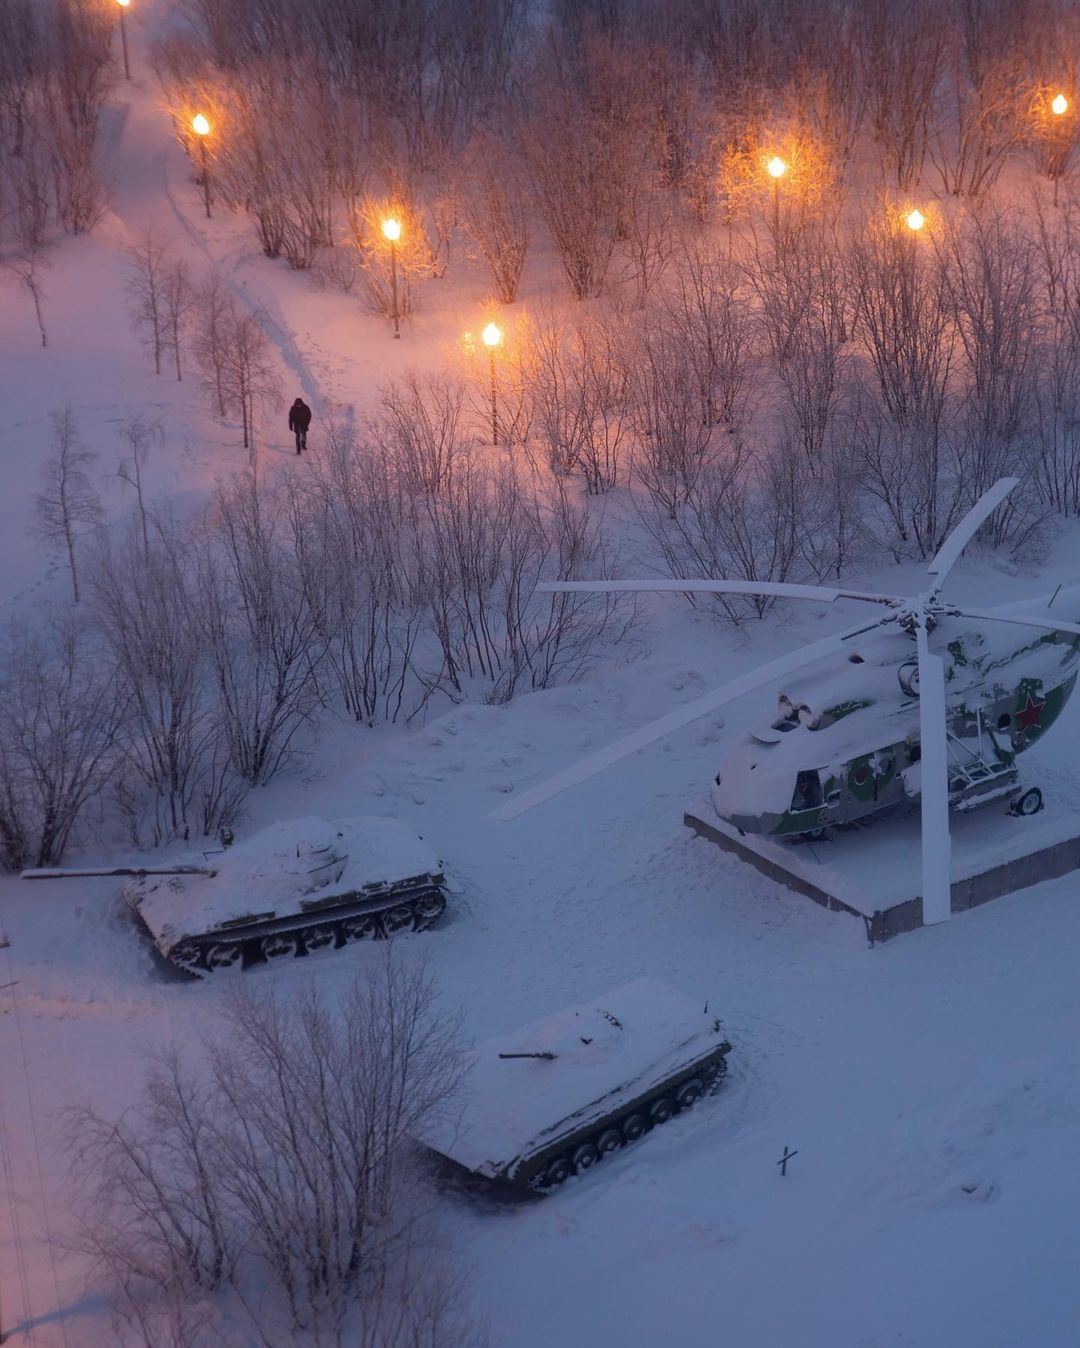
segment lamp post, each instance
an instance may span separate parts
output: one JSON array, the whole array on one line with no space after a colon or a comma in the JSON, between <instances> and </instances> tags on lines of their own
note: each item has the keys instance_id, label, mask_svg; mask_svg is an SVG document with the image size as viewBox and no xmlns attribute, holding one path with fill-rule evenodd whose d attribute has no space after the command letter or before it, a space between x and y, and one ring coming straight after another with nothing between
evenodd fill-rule
<instances>
[{"instance_id":1,"label":"lamp post","mask_svg":"<svg viewBox=\"0 0 1080 1348\"><path fill-rule=\"evenodd\" d=\"M1068 111L1070 107L1069 99L1060 92L1054 96L1049 105L1051 113L1055 118L1062 118ZM1052 174L1054 186L1053 203L1055 207L1058 205L1060 172L1055 170Z\"/></svg>"},{"instance_id":2,"label":"lamp post","mask_svg":"<svg viewBox=\"0 0 1080 1348\"><path fill-rule=\"evenodd\" d=\"M210 124L206 117L201 113L194 116L192 123L192 128L199 138L201 164L204 192L205 211L207 219L211 218L209 175L206 148L206 139L211 129Z\"/></svg>"},{"instance_id":3,"label":"lamp post","mask_svg":"<svg viewBox=\"0 0 1080 1348\"><path fill-rule=\"evenodd\" d=\"M130 81L131 76L130 71L128 47L126 34L125 13L126 9L130 3L130 0L116 0L120 10L119 19L122 47L125 78Z\"/></svg>"},{"instance_id":4,"label":"lamp post","mask_svg":"<svg viewBox=\"0 0 1080 1348\"><path fill-rule=\"evenodd\" d=\"M779 242L780 222L780 180L787 174L788 166L784 160L778 156L773 156L767 163L766 168L773 181L773 198L774 234Z\"/></svg>"},{"instance_id":5,"label":"lamp post","mask_svg":"<svg viewBox=\"0 0 1080 1348\"><path fill-rule=\"evenodd\" d=\"M483 330L481 335L484 345L488 348L490 380L492 424L492 446L498 445L497 394L495 355L496 348L501 345L503 335L501 329L493 322L489 322Z\"/></svg>"},{"instance_id":6,"label":"lamp post","mask_svg":"<svg viewBox=\"0 0 1080 1348\"><path fill-rule=\"evenodd\" d=\"M401 233L401 226L399 221L393 218L387 218L382 223L382 232L390 243L391 263L392 297L392 305L394 325L394 339L400 339L397 281L396 268L396 245Z\"/></svg>"}]
</instances>

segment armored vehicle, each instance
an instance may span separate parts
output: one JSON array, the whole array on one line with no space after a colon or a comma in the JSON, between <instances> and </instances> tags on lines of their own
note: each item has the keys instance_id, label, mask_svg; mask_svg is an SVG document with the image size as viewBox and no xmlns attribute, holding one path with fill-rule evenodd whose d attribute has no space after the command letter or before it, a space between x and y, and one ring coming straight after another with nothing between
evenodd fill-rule
<instances>
[{"instance_id":1,"label":"armored vehicle","mask_svg":"<svg viewBox=\"0 0 1080 1348\"><path fill-rule=\"evenodd\" d=\"M132 877L122 893L160 951L171 963L199 976L227 967L282 959L410 930L425 930L439 918L446 906L442 863L418 835L399 819L372 816L331 823L317 819L283 820L224 850L161 867L23 871L28 879L121 875Z\"/></svg>"},{"instance_id":2,"label":"armored vehicle","mask_svg":"<svg viewBox=\"0 0 1080 1348\"><path fill-rule=\"evenodd\" d=\"M721 1033L720 1021L698 1002L659 983L642 977L591 1003L564 1010L504 1037L488 1040L468 1054L467 1107L463 1118L429 1124L417 1140L456 1169L492 1181L546 1191L589 1169L607 1155L638 1139L692 1105L717 1085L726 1070L731 1046Z\"/></svg>"}]
</instances>

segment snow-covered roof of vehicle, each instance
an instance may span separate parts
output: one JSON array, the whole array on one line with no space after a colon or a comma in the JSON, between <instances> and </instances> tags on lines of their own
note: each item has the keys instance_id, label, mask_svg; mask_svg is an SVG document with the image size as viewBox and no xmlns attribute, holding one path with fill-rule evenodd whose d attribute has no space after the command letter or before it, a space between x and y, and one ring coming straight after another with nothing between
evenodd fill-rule
<instances>
[{"instance_id":1,"label":"snow-covered roof of vehicle","mask_svg":"<svg viewBox=\"0 0 1080 1348\"><path fill-rule=\"evenodd\" d=\"M725 817L785 811L790 805L796 772L805 769L840 769L841 765L920 733L918 700L901 692L896 671L915 660L915 642L902 631L893 628L872 631L850 642L847 658L830 655L787 677L778 688L794 706L807 709L781 729L761 725L731 745L720 767L720 781L712 795L718 812ZM971 706L990 704L1026 677L1058 682L1077 667L1072 637L1052 642L1052 631L949 615L941 619L931 638L931 648L945 657L947 708L965 701ZM1080 618L1080 588L1074 586L1057 596L1051 608L1046 600L1003 605L998 611L1004 616L1014 612L1073 622ZM814 717L846 709L830 722L815 726Z\"/></svg>"},{"instance_id":2,"label":"snow-covered roof of vehicle","mask_svg":"<svg viewBox=\"0 0 1080 1348\"><path fill-rule=\"evenodd\" d=\"M321 906L325 900L355 891L375 893L413 878L441 876L442 864L432 850L407 823L393 817L363 816L337 822L306 818L279 821L223 851L180 860L216 868L214 876L186 875L157 876L135 879L125 891L161 946L169 948L185 937L202 934L245 919L266 920L301 912L306 900Z\"/></svg>"},{"instance_id":3,"label":"snow-covered roof of vehicle","mask_svg":"<svg viewBox=\"0 0 1080 1348\"><path fill-rule=\"evenodd\" d=\"M491 1177L504 1173L514 1161L538 1151L577 1124L584 1124L620 1107L719 1045L722 1039L715 1013L704 1010L704 1003L652 980L642 977L588 1003L560 1011L509 1034L485 1041L468 1054L467 1103L462 1119L453 1125L443 1121L429 1125L419 1140L474 1172ZM500 1054L551 1054L555 1057L504 1057Z\"/></svg>"}]
</instances>

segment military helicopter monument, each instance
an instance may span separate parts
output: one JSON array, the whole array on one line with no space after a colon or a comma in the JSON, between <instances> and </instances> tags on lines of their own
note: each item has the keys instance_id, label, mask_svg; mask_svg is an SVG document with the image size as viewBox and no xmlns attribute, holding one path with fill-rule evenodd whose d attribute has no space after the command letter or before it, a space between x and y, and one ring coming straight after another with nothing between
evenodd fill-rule
<instances>
[{"instance_id":1,"label":"military helicopter monument","mask_svg":"<svg viewBox=\"0 0 1080 1348\"><path fill-rule=\"evenodd\" d=\"M765 596L816 602L854 601L879 610L851 628L796 650L699 698L508 801L494 816L512 819L646 746L770 682L785 678L775 718L735 740L722 760L707 799L690 808L684 822L782 882L822 902L862 914L877 940L912 926L946 921L954 910L1073 869L1080 863L1074 816L1059 811L1053 838L1044 829L1003 836L1000 827L968 841L979 857L953 864L949 818L995 802L1025 820L1043 809L1042 789L1021 779L1017 759L1055 724L1076 682L1080 655L1080 591L1053 594L1047 601L984 609L959 606L942 597L943 586L965 547L1019 481L1009 477L992 486L953 530L928 566L932 584L920 595L909 597L811 585L698 579L555 582L538 587L553 592L641 591ZM856 852L878 872L872 895L859 874ZM920 831L900 819L903 805L921 805ZM912 849L921 849L921 890L913 890ZM864 831L859 825L887 811L897 822ZM831 849L791 848L789 842L818 843L833 838ZM882 863L901 871L890 892Z\"/></svg>"}]
</instances>

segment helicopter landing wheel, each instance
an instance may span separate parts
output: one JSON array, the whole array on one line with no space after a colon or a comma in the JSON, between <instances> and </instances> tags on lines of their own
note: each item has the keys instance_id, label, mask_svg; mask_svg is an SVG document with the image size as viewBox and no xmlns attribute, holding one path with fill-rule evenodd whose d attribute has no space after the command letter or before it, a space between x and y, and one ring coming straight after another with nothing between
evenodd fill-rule
<instances>
[{"instance_id":1,"label":"helicopter landing wheel","mask_svg":"<svg viewBox=\"0 0 1080 1348\"><path fill-rule=\"evenodd\" d=\"M1043 798L1041 790L1034 786L1021 794L1013 803L1011 807L1011 813L1023 817L1029 817L1039 812L1043 807Z\"/></svg>"},{"instance_id":2,"label":"helicopter landing wheel","mask_svg":"<svg viewBox=\"0 0 1080 1348\"><path fill-rule=\"evenodd\" d=\"M804 833L800 835L801 839L806 842L820 842L825 841L828 837L828 833L826 828L822 827L815 830Z\"/></svg>"}]
</instances>

